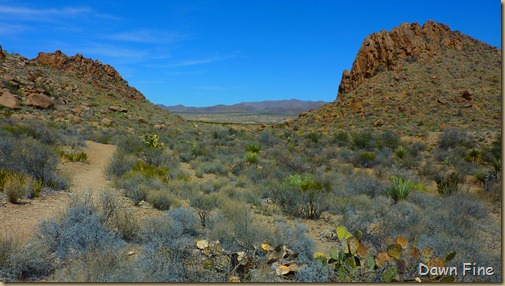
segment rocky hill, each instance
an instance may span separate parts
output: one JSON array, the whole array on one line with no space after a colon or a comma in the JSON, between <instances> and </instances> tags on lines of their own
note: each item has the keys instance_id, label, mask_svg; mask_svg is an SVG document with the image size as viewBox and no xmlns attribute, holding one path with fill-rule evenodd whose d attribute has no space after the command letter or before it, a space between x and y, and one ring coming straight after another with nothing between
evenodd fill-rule
<instances>
[{"instance_id":1,"label":"rocky hill","mask_svg":"<svg viewBox=\"0 0 505 286\"><path fill-rule=\"evenodd\" d=\"M429 21L422 26L417 23L403 24L390 31L382 31L372 34L365 38L350 71L344 70L336 101L308 114L302 114L298 125L308 124L326 129L336 126L341 127L393 129L414 132L423 130L438 131L445 128L458 127L479 130L498 130L501 125L502 110L501 105L501 76L502 66L501 51L496 48L451 29L446 25Z\"/></svg>"},{"instance_id":2,"label":"rocky hill","mask_svg":"<svg viewBox=\"0 0 505 286\"><path fill-rule=\"evenodd\" d=\"M59 51L52 53L39 53L37 57L31 60L19 55L9 54L0 48L0 116L8 117L15 120L20 119L37 119L75 124L91 125L105 127L117 127L134 126L138 124L151 125L160 128L164 126L184 122L182 118L152 104L136 89L128 84L114 68L97 60L86 58L79 54L70 57Z\"/></svg>"}]
</instances>

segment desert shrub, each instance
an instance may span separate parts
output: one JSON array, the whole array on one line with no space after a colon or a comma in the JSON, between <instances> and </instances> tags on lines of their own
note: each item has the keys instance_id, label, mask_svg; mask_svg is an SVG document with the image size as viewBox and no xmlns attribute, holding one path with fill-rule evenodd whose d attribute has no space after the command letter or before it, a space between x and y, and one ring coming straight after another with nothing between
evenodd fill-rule
<instances>
[{"instance_id":1,"label":"desert shrub","mask_svg":"<svg viewBox=\"0 0 505 286\"><path fill-rule=\"evenodd\" d=\"M159 136L155 134L151 135L145 135L143 138L143 142L145 146L146 147L152 149L159 149L164 148L165 144L161 142L159 142Z\"/></svg>"},{"instance_id":2,"label":"desert shrub","mask_svg":"<svg viewBox=\"0 0 505 286\"><path fill-rule=\"evenodd\" d=\"M469 150L465 157L464 156L465 161L470 162L476 164L480 163L482 159L483 154L482 150L476 149L477 148L473 148Z\"/></svg>"},{"instance_id":3,"label":"desert shrub","mask_svg":"<svg viewBox=\"0 0 505 286\"><path fill-rule=\"evenodd\" d=\"M427 149L427 145L424 143L418 142L416 142L412 144L408 147L408 153L413 154L411 155L415 157L418 156L419 152Z\"/></svg>"},{"instance_id":4,"label":"desert shrub","mask_svg":"<svg viewBox=\"0 0 505 286\"><path fill-rule=\"evenodd\" d=\"M167 191L163 190L151 190L147 192L146 201L153 205L154 208L161 210L167 210L171 208L172 206L176 206L180 204L179 203L177 199L174 195Z\"/></svg>"},{"instance_id":5,"label":"desert shrub","mask_svg":"<svg viewBox=\"0 0 505 286\"><path fill-rule=\"evenodd\" d=\"M223 202L223 206L220 214L214 220L213 224L207 228L209 238L213 240L219 240L225 249L232 250L238 250L247 248L254 243L257 243L264 240L266 236L265 232L265 228L254 221L254 217L248 206L244 203L239 201L233 201L229 199L227 202Z\"/></svg>"},{"instance_id":6,"label":"desert shrub","mask_svg":"<svg viewBox=\"0 0 505 286\"><path fill-rule=\"evenodd\" d=\"M118 149L120 149L122 153L129 154L137 154L144 149L145 146L141 138L135 135L129 134L119 141L117 145Z\"/></svg>"},{"instance_id":7,"label":"desert shrub","mask_svg":"<svg viewBox=\"0 0 505 286\"><path fill-rule=\"evenodd\" d=\"M57 167L59 160L59 155L53 149L46 145L41 143L34 139L29 137L24 137L17 140L8 139L0 140L0 154L0 168L11 170L17 173L23 173L42 181L43 185L60 189L66 189L68 185L67 179L58 174Z\"/></svg>"},{"instance_id":8,"label":"desert shrub","mask_svg":"<svg viewBox=\"0 0 505 286\"><path fill-rule=\"evenodd\" d=\"M359 131L352 133L351 138L352 136L350 147L354 150L367 149L371 149L375 148L377 144L374 139L371 132L367 130L363 130L365 131Z\"/></svg>"},{"instance_id":9,"label":"desert shrub","mask_svg":"<svg viewBox=\"0 0 505 286\"><path fill-rule=\"evenodd\" d=\"M114 193L109 191L105 191L100 194L98 204L98 212L104 223L108 228L119 234L122 239L126 241L132 241L136 239L140 230L140 225L138 220L130 209L121 205Z\"/></svg>"},{"instance_id":10,"label":"desert shrub","mask_svg":"<svg viewBox=\"0 0 505 286\"><path fill-rule=\"evenodd\" d=\"M138 274L132 261L128 259L127 255L123 249L101 249L92 248L75 259L68 262L61 268L57 269L51 277L52 281L69 283L74 282L112 282L144 282L138 279Z\"/></svg>"},{"instance_id":11,"label":"desert shrub","mask_svg":"<svg viewBox=\"0 0 505 286\"><path fill-rule=\"evenodd\" d=\"M443 149L454 148L457 146L472 147L473 143L470 139L467 133L464 131L453 129L446 129L442 134L440 137L439 146Z\"/></svg>"},{"instance_id":12,"label":"desert shrub","mask_svg":"<svg viewBox=\"0 0 505 286\"><path fill-rule=\"evenodd\" d=\"M376 154L372 152L367 152L359 151L355 153L353 161L355 165L361 167L365 168L369 168L374 166L376 162Z\"/></svg>"},{"instance_id":13,"label":"desert shrub","mask_svg":"<svg viewBox=\"0 0 505 286\"><path fill-rule=\"evenodd\" d=\"M307 226L300 223L295 223L293 226L285 222L278 222L275 226L272 234L271 234L269 243L273 245L285 245L289 248L298 253L298 259L305 263L309 262L313 260L313 256L315 244L307 235L308 231L309 230Z\"/></svg>"},{"instance_id":14,"label":"desert shrub","mask_svg":"<svg viewBox=\"0 0 505 286\"><path fill-rule=\"evenodd\" d=\"M356 194L366 194L372 198L379 194L383 194L383 190L386 188L385 184L367 175L363 174L356 174L352 176L346 176L344 180L344 187L347 191L346 193L353 195Z\"/></svg>"},{"instance_id":15,"label":"desert shrub","mask_svg":"<svg viewBox=\"0 0 505 286\"><path fill-rule=\"evenodd\" d=\"M389 148L394 149L398 147L400 143L400 136L393 131L391 130L387 130L380 134L379 134L377 139L379 147L382 148L386 147Z\"/></svg>"},{"instance_id":16,"label":"desert shrub","mask_svg":"<svg viewBox=\"0 0 505 286\"><path fill-rule=\"evenodd\" d=\"M408 149L403 146L399 146L395 149L394 153L400 158L404 158L407 153L408 153Z\"/></svg>"},{"instance_id":17,"label":"desert shrub","mask_svg":"<svg viewBox=\"0 0 505 286\"><path fill-rule=\"evenodd\" d=\"M296 281L299 282L320 283L329 282L329 279L332 274L329 267L323 263L315 262L316 263L311 263L306 267L299 271L296 276Z\"/></svg>"},{"instance_id":18,"label":"desert shrub","mask_svg":"<svg viewBox=\"0 0 505 286\"><path fill-rule=\"evenodd\" d=\"M437 190L440 195L444 197L449 196L460 191L462 187L460 184L462 180L462 178L458 173L454 172L446 176L447 177L442 176L438 176L435 180L437 185Z\"/></svg>"},{"instance_id":19,"label":"desert shrub","mask_svg":"<svg viewBox=\"0 0 505 286\"><path fill-rule=\"evenodd\" d=\"M71 162L87 162L88 157L86 152L70 153L60 152L60 156L66 159Z\"/></svg>"},{"instance_id":20,"label":"desert shrub","mask_svg":"<svg viewBox=\"0 0 505 286\"><path fill-rule=\"evenodd\" d=\"M190 202L190 206L196 209L200 220L201 225L204 229L206 227L210 212L217 207L218 203L217 200L217 196L213 195L197 194L192 198Z\"/></svg>"},{"instance_id":21,"label":"desert shrub","mask_svg":"<svg viewBox=\"0 0 505 286\"><path fill-rule=\"evenodd\" d=\"M126 172L130 171L137 162L137 160L134 156L121 151L119 151L123 149L117 149L114 153L111 159L105 170L106 175L110 178L114 176L119 177L123 176Z\"/></svg>"},{"instance_id":22,"label":"desert shrub","mask_svg":"<svg viewBox=\"0 0 505 286\"><path fill-rule=\"evenodd\" d=\"M197 236L199 232L195 229L198 225L199 221L196 214L190 208L182 207L177 207L169 210L165 212L167 217L172 220L173 224L177 224L176 228L181 228L181 236Z\"/></svg>"},{"instance_id":23,"label":"desert shrub","mask_svg":"<svg viewBox=\"0 0 505 286\"><path fill-rule=\"evenodd\" d=\"M385 189L385 192L388 197L392 199L396 202L406 199L410 193L413 189L413 182L409 180L405 180L402 178L394 176L391 177L392 183L392 184L389 188Z\"/></svg>"},{"instance_id":24,"label":"desert shrub","mask_svg":"<svg viewBox=\"0 0 505 286\"><path fill-rule=\"evenodd\" d=\"M342 147L347 145L350 139L349 138L349 134L346 132L342 130L339 130L335 135L333 140L332 142L337 144L337 146Z\"/></svg>"},{"instance_id":25,"label":"desert shrub","mask_svg":"<svg viewBox=\"0 0 505 286\"><path fill-rule=\"evenodd\" d=\"M169 172L166 168L150 164L140 160L138 160L132 167L132 171L141 173L144 176L148 179L151 179L156 178L162 181L166 182L168 181L168 177L167 176Z\"/></svg>"},{"instance_id":26,"label":"desert shrub","mask_svg":"<svg viewBox=\"0 0 505 286\"><path fill-rule=\"evenodd\" d=\"M304 137L307 139L313 142L314 143L318 143L321 138L321 134L312 132L308 134Z\"/></svg>"},{"instance_id":27,"label":"desert shrub","mask_svg":"<svg viewBox=\"0 0 505 286\"><path fill-rule=\"evenodd\" d=\"M37 240L32 240L27 243L22 244L14 238L6 238L0 238L0 266L0 280L7 282L27 282L36 281L47 277L53 269L50 253L47 245Z\"/></svg>"},{"instance_id":28,"label":"desert shrub","mask_svg":"<svg viewBox=\"0 0 505 286\"><path fill-rule=\"evenodd\" d=\"M89 194L82 197L75 197L62 217L55 219L51 219L41 222L39 226L39 238L47 244L51 252L55 253L56 256L61 258L74 257L85 253L94 248L110 249L123 247L124 243L115 233L107 228L104 224L104 218L100 216L98 208L92 201Z\"/></svg>"},{"instance_id":29,"label":"desert shrub","mask_svg":"<svg viewBox=\"0 0 505 286\"><path fill-rule=\"evenodd\" d=\"M246 145L245 150L245 151L253 153L259 153L259 152L261 149L259 144L255 142L253 142Z\"/></svg>"},{"instance_id":30,"label":"desert shrub","mask_svg":"<svg viewBox=\"0 0 505 286\"><path fill-rule=\"evenodd\" d=\"M244 158L245 162L246 162L250 164L254 164L258 163L260 157L258 153L248 152L245 153Z\"/></svg>"},{"instance_id":31,"label":"desert shrub","mask_svg":"<svg viewBox=\"0 0 505 286\"><path fill-rule=\"evenodd\" d=\"M303 177L297 174L286 177L281 184L275 185L272 188L271 193L274 203L280 207L284 213L294 216L311 219L318 219L323 211L327 210L329 208L328 199L330 195L330 189L319 181L313 180L311 176L307 176Z\"/></svg>"},{"instance_id":32,"label":"desert shrub","mask_svg":"<svg viewBox=\"0 0 505 286\"><path fill-rule=\"evenodd\" d=\"M271 147L277 144L280 144L281 141L279 137L277 137L273 131L266 129L260 133L258 140L261 145Z\"/></svg>"},{"instance_id":33,"label":"desert shrub","mask_svg":"<svg viewBox=\"0 0 505 286\"><path fill-rule=\"evenodd\" d=\"M225 165L219 159L215 159L211 162L204 162L202 165L203 172L208 173L210 173L218 175L225 175L229 172L228 171ZM256 154L257 155L256 153L252 153L252 154Z\"/></svg>"},{"instance_id":34,"label":"desert shrub","mask_svg":"<svg viewBox=\"0 0 505 286\"><path fill-rule=\"evenodd\" d=\"M29 182L26 182L29 178L31 182L34 180L22 174L12 173L5 179L3 189L10 203L18 203L18 200L24 197L28 193L31 186Z\"/></svg>"}]
</instances>

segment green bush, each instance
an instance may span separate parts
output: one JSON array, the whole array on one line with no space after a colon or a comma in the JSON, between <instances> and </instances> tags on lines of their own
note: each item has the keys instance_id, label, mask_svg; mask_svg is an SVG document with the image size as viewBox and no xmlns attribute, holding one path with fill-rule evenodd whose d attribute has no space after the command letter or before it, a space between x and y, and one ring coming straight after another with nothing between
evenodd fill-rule
<instances>
[{"instance_id":1,"label":"green bush","mask_svg":"<svg viewBox=\"0 0 505 286\"><path fill-rule=\"evenodd\" d=\"M392 182L391 186L385 190L386 195L390 198L397 202L400 200L403 200L407 198L410 193L413 189L414 185L412 181L403 179L395 176L391 177Z\"/></svg>"},{"instance_id":2,"label":"green bush","mask_svg":"<svg viewBox=\"0 0 505 286\"><path fill-rule=\"evenodd\" d=\"M120 177L129 171L132 170L133 166L137 163L137 159L134 156L121 151L123 149L117 149L114 153L110 161L105 170L106 175L110 178L113 177Z\"/></svg>"},{"instance_id":3,"label":"green bush","mask_svg":"<svg viewBox=\"0 0 505 286\"><path fill-rule=\"evenodd\" d=\"M338 131L334 138L334 142L340 147L345 146L349 141L349 135L345 131L341 130L339 131Z\"/></svg>"},{"instance_id":4,"label":"green bush","mask_svg":"<svg viewBox=\"0 0 505 286\"><path fill-rule=\"evenodd\" d=\"M376 143L373 137L371 132L364 130L366 131L361 131L353 133L352 136L351 144L350 148L354 150L367 149L373 149L376 145Z\"/></svg>"},{"instance_id":5,"label":"green bush","mask_svg":"<svg viewBox=\"0 0 505 286\"><path fill-rule=\"evenodd\" d=\"M313 180L311 175L303 177L298 174L293 174L284 179L282 183L272 188L272 198L275 204L279 206L283 212L289 215L310 219L318 219L323 211L329 210L329 199L331 186L318 181Z\"/></svg>"},{"instance_id":6,"label":"green bush","mask_svg":"<svg viewBox=\"0 0 505 286\"><path fill-rule=\"evenodd\" d=\"M374 166L376 162L376 154L372 152L367 152L359 151L355 154L354 163L355 165L361 167L365 168L369 168Z\"/></svg>"},{"instance_id":7,"label":"green bush","mask_svg":"<svg viewBox=\"0 0 505 286\"><path fill-rule=\"evenodd\" d=\"M308 134L304 137L310 140L314 143L318 143L321 137L321 134L315 133L312 133L314 132Z\"/></svg>"},{"instance_id":8,"label":"green bush","mask_svg":"<svg viewBox=\"0 0 505 286\"><path fill-rule=\"evenodd\" d=\"M251 163L249 164L254 164L258 163L260 157L258 153L248 152L247 152L244 157L246 162Z\"/></svg>"},{"instance_id":9,"label":"green bush","mask_svg":"<svg viewBox=\"0 0 505 286\"><path fill-rule=\"evenodd\" d=\"M438 175L435 179L437 186L437 190L440 195L444 197L449 196L460 191L462 187L460 184L462 180L462 178L458 173L454 172L445 177L439 176Z\"/></svg>"},{"instance_id":10,"label":"green bush","mask_svg":"<svg viewBox=\"0 0 505 286\"><path fill-rule=\"evenodd\" d=\"M396 151L394 151L396 155L400 158L404 158L407 153L408 153L408 149L406 149L406 148L402 146L398 146L395 150Z\"/></svg>"},{"instance_id":11,"label":"green bush","mask_svg":"<svg viewBox=\"0 0 505 286\"><path fill-rule=\"evenodd\" d=\"M178 206L179 204L175 196L167 191L163 190L152 190L147 193L146 199L147 201L148 202L153 205L154 208L164 211L169 209L173 206Z\"/></svg>"},{"instance_id":12,"label":"green bush","mask_svg":"<svg viewBox=\"0 0 505 286\"><path fill-rule=\"evenodd\" d=\"M248 152L255 153L259 153L259 152L261 149L259 144L255 142L248 144L245 149Z\"/></svg>"}]
</instances>

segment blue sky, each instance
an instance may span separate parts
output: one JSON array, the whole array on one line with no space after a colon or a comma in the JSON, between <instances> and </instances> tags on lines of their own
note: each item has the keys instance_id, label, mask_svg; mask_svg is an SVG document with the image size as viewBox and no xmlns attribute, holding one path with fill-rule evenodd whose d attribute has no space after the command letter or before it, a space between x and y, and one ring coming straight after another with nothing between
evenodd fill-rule
<instances>
[{"instance_id":1,"label":"blue sky","mask_svg":"<svg viewBox=\"0 0 505 286\"><path fill-rule=\"evenodd\" d=\"M58 49L70 56L78 53L114 66L127 81L142 92L150 101L167 105L206 106L218 104L232 104L244 101L291 99L334 101L343 70L350 69L363 39L370 33L391 29L405 22L417 22L422 24L431 19L501 49L501 4L498 0L465 1L432 0L414 1L349 1L327 0L287 0L137 1L114 1L100 0L78 1L34 0L30 1L0 0L0 45L9 52L32 58L40 51L53 52Z\"/></svg>"}]
</instances>

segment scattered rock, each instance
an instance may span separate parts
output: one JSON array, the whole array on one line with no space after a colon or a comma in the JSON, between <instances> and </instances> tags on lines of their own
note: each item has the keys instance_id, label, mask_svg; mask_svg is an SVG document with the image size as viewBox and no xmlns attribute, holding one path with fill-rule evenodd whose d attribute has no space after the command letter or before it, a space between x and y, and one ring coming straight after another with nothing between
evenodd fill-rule
<instances>
[{"instance_id":1,"label":"scattered rock","mask_svg":"<svg viewBox=\"0 0 505 286\"><path fill-rule=\"evenodd\" d=\"M462 92L462 96L465 100L470 101L472 101L473 97L473 95L467 90L466 90Z\"/></svg>"},{"instance_id":2,"label":"scattered rock","mask_svg":"<svg viewBox=\"0 0 505 286\"><path fill-rule=\"evenodd\" d=\"M127 113L128 111L128 109L118 106L109 106L108 109L112 111L119 112Z\"/></svg>"},{"instance_id":3,"label":"scattered rock","mask_svg":"<svg viewBox=\"0 0 505 286\"><path fill-rule=\"evenodd\" d=\"M148 120L142 117L141 116L138 120L139 123L142 123L147 124L148 122Z\"/></svg>"},{"instance_id":4,"label":"scattered rock","mask_svg":"<svg viewBox=\"0 0 505 286\"><path fill-rule=\"evenodd\" d=\"M381 119L379 119L377 120L373 123L374 128L375 127L379 127L384 125L386 123Z\"/></svg>"},{"instance_id":5,"label":"scattered rock","mask_svg":"<svg viewBox=\"0 0 505 286\"><path fill-rule=\"evenodd\" d=\"M2 93L0 96L0 105L4 106L11 109L19 109L19 101L13 94L8 91L2 91Z\"/></svg>"},{"instance_id":6,"label":"scattered rock","mask_svg":"<svg viewBox=\"0 0 505 286\"><path fill-rule=\"evenodd\" d=\"M26 105L32 106L37 108L46 109L50 107L54 106L55 102L50 98L44 94L40 93L32 93L30 94L29 94L26 101Z\"/></svg>"},{"instance_id":7,"label":"scattered rock","mask_svg":"<svg viewBox=\"0 0 505 286\"><path fill-rule=\"evenodd\" d=\"M309 113L310 112L303 112L299 114L299 118L307 116Z\"/></svg>"},{"instance_id":8,"label":"scattered rock","mask_svg":"<svg viewBox=\"0 0 505 286\"><path fill-rule=\"evenodd\" d=\"M3 50L0 44L0 59L4 59L5 57L5 53L4 55Z\"/></svg>"},{"instance_id":9,"label":"scattered rock","mask_svg":"<svg viewBox=\"0 0 505 286\"><path fill-rule=\"evenodd\" d=\"M472 103L468 103L464 105L464 108L470 108L474 105Z\"/></svg>"},{"instance_id":10,"label":"scattered rock","mask_svg":"<svg viewBox=\"0 0 505 286\"><path fill-rule=\"evenodd\" d=\"M155 129L160 130L164 127L161 125L157 124L152 127Z\"/></svg>"},{"instance_id":11,"label":"scattered rock","mask_svg":"<svg viewBox=\"0 0 505 286\"><path fill-rule=\"evenodd\" d=\"M454 97L453 100L453 102L458 103L465 102L465 99L461 97Z\"/></svg>"},{"instance_id":12,"label":"scattered rock","mask_svg":"<svg viewBox=\"0 0 505 286\"><path fill-rule=\"evenodd\" d=\"M437 102L444 105L447 105L447 101L443 99L439 99L441 98L437 99Z\"/></svg>"},{"instance_id":13,"label":"scattered rock","mask_svg":"<svg viewBox=\"0 0 505 286\"><path fill-rule=\"evenodd\" d=\"M110 126L114 123L113 122L112 120L107 118L103 118L101 121L102 124L106 126Z\"/></svg>"}]
</instances>

